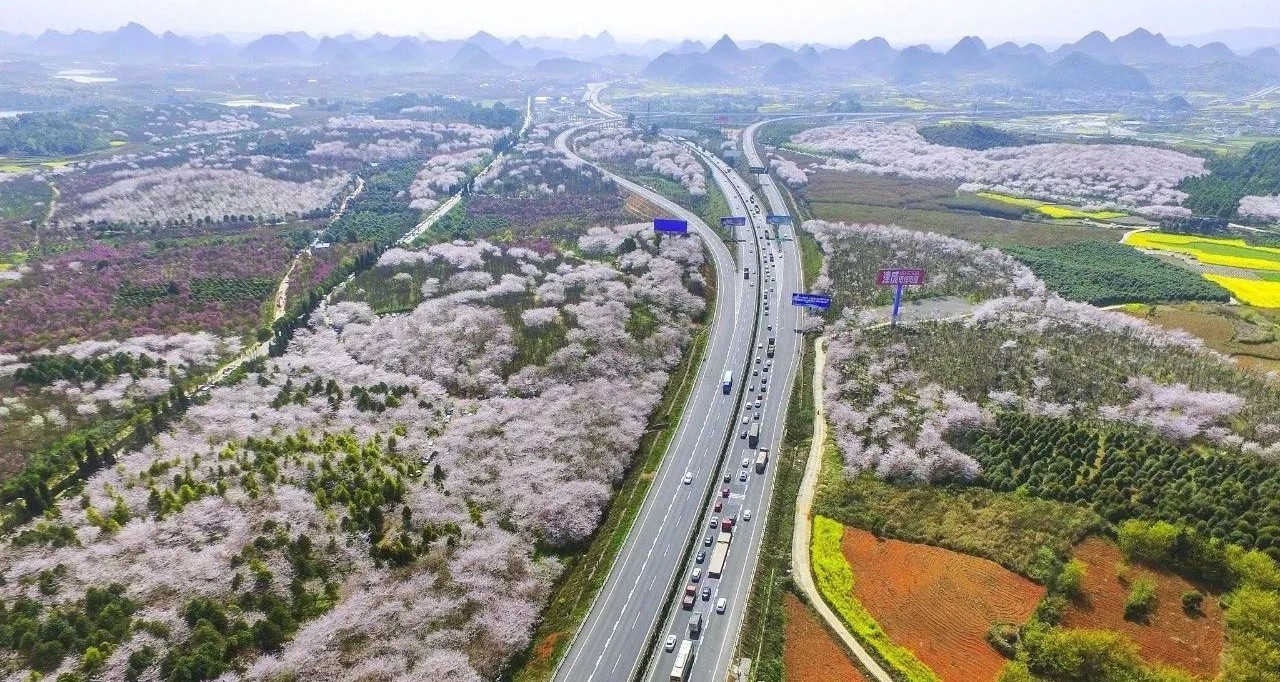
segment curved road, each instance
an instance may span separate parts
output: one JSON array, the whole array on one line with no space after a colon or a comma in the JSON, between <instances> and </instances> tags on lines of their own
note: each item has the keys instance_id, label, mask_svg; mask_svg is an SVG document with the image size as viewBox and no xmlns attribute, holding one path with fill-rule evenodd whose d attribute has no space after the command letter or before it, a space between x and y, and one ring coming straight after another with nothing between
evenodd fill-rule
<instances>
[{"instance_id":1,"label":"curved road","mask_svg":"<svg viewBox=\"0 0 1280 682\"><path fill-rule=\"evenodd\" d=\"M745 180L729 166L703 150L696 150L709 165L734 214L748 216L750 243L744 261L759 269L751 277L764 292L768 305L757 324L749 384L751 400L760 399L760 407L743 408L735 422L734 438L730 441L721 474L729 476L730 495L719 513L706 504L696 516L701 537L711 534L710 517L736 513L738 520L723 571L719 579L703 578L698 585L711 587L708 599L698 598L693 610L701 612L707 624L697 641L694 658L686 680L725 680L736 662L733 658L757 566L775 480L776 456L782 441L789 398L799 364L801 337L795 332L800 312L789 304L790 292L801 291L802 278L797 247L789 238L791 227L778 230L765 222L767 214L788 215L779 195L766 206L760 203ZM690 612L675 605L664 622L662 634L645 679L669 681L675 656L660 645L668 636L675 635L678 640L688 638ZM759 446L751 448L743 435L743 418L757 422L761 424ZM762 475L752 465L758 449L767 449L771 458ZM707 566L690 553L684 560L685 584L694 569ZM777 348L771 364L764 349L772 336ZM717 613L716 605L721 597L726 600L725 613ZM753 512L751 521L744 521L745 509ZM748 149L749 160L755 154L754 145ZM706 549L700 542L693 552ZM740 465L743 459L749 460L747 468ZM683 591L668 598L678 600Z\"/></svg>"},{"instance_id":2,"label":"curved road","mask_svg":"<svg viewBox=\"0 0 1280 682\"><path fill-rule=\"evenodd\" d=\"M615 681L632 679L645 661L649 643L691 537L691 521L697 518L715 481L715 465L736 410L740 375L747 362L752 327L758 303L758 288L746 286L726 245L700 218L651 190L601 169L621 186L688 223L692 232L704 240L717 273L717 297L705 357L680 423L647 496L606 581L554 676L565 682ZM558 150L572 158L581 159L568 145L571 135L597 122L565 130L554 140ZM735 372L733 395L723 395L720 378L726 369ZM692 484L682 483L687 471L692 474Z\"/></svg>"}]
</instances>

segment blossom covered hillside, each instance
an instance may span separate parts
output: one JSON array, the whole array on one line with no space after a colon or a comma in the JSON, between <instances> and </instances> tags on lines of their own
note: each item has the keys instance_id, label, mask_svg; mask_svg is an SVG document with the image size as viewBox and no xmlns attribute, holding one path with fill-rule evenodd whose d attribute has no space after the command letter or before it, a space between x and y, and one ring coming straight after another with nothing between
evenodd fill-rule
<instances>
[{"instance_id":1,"label":"blossom covered hillside","mask_svg":"<svg viewBox=\"0 0 1280 682\"><path fill-rule=\"evenodd\" d=\"M889 479L971 482L1004 491L1022 487L1039 496L1069 501L1086 500L1109 522L1139 517L1192 525L1204 534L1265 551L1280 552L1268 528L1280 522L1276 509L1241 483L1253 479L1266 490L1280 491L1280 476L1273 463L1280 454L1280 391L1273 378L1242 370L1186 333L1164 330L1126 315L1066 301L1049 292L1026 268L1004 256L948 238L875 226L852 226L812 222L806 224L823 246L830 288L850 303L830 335L826 384L830 418L842 456L852 472L869 470ZM922 295L953 294L984 300L965 318L890 327L863 322L857 306L873 303L858 283L867 275L849 266L880 250L928 267L935 284Z\"/></svg>"},{"instance_id":2,"label":"blossom covered hillside","mask_svg":"<svg viewBox=\"0 0 1280 682\"><path fill-rule=\"evenodd\" d=\"M581 154L588 159L610 163L629 164L640 170L647 170L679 182L694 198L705 196L707 192L705 170L699 161L682 145L664 139L648 140L640 137L636 131L625 128L604 128L580 134L576 139Z\"/></svg>"},{"instance_id":3,"label":"blossom covered hillside","mask_svg":"<svg viewBox=\"0 0 1280 682\"><path fill-rule=\"evenodd\" d=\"M487 237L508 233L522 239L544 239L559 242L573 242L586 226L619 222L627 219L616 184L594 167L568 158L556 150L550 143L554 130L551 125L543 124L530 128L526 140L515 145L504 155L496 159L472 184L472 191L459 210L451 212L432 230L438 235L456 238Z\"/></svg>"},{"instance_id":4,"label":"blossom covered hillside","mask_svg":"<svg viewBox=\"0 0 1280 682\"><path fill-rule=\"evenodd\" d=\"M948 180L962 183L962 191L986 190L1053 201L1083 204L1092 208L1140 209L1155 216L1191 214L1178 206L1188 195L1176 188L1183 179L1205 173L1205 160L1180 153L1152 147L1108 144L1086 145L1056 143L994 148L980 151L928 143L911 124L902 123L859 122L814 128L796 133L790 140L803 149L842 156L826 160L824 168L893 175L911 178Z\"/></svg>"},{"instance_id":5,"label":"blossom covered hillside","mask_svg":"<svg viewBox=\"0 0 1280 682\"><path fill-rule=\"evenodd\" d=\"M511 656L524 648L562 562L591 534L637 447L668 376L703 312L702 245L694 239L656 239L644 225L592 229L573 252L467 242L442 243L420 251L392 249L372 271L388 281L414 280L422 301L405 314L377 317L354 282L347 299L319 309L281 357L257 362L235 382L216 389L169 431L89 480L82 495L59 502L54 512L17 530L0 551L3 600L34 628L33 647L17 647L9 673L90 671L104 679L387 679L476 680L496 677ZM68 637L49 645L54 620L73 616L103 623L94 638Z\"/></svg>"}]
</instances>

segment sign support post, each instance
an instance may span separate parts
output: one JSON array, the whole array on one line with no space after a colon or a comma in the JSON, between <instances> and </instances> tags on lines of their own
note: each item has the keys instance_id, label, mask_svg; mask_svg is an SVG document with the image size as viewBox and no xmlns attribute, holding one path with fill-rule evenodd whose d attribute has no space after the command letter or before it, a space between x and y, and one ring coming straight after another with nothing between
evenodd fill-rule
<instances>
[{"instance_id":1,"label":"sign support post","mask_svg":"<svg viewBox=\"0 0 1280 682\"><path fill-rule=\"evenodd\" d=\"M893 305L891 321L891 325L896 325L899 317L900 306L903 292L905 285L899 283L896 287Z\"/></svg>"}]
</instances>

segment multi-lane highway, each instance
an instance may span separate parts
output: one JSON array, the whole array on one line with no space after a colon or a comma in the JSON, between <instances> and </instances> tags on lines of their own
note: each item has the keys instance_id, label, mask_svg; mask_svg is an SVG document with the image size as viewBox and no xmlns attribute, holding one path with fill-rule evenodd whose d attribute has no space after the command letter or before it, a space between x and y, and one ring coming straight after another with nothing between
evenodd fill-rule
<instances>
[{"instance_id":1,"label":"multi-lane highway","mask_svg":"<svg viewBox=\"0 0 1280 682\"><path fill-rule=\"evenodd\" d=\"M793 228L767 225L766 214L787 215L781 198L765 176L767 206L754 196L746 181L717 158L691 145L708 165L733 214L745 217L747 224L736 229L737 266L729 258L729 251L697 217L650 191L616 176L618 183L684 220L708 243L718 274L718 301L705 362L671 447L606 583L558 669L555 679L568 681L670 679L675 653L686 640L694 652L683 679L724 680L731 665L764 532L787 403L798 363L797 317L788 297L801 286L798 252L790 238ZM693 571L706 572L718 532L711 524L712 516L736 518L723 571L718 577L699 576L694 607L684 610L680 602ZM607 118L593 125L616 124L617 115L597 99L603 86L592 85L583 98L593 111ZM569 141L583 126L562 132L555 144L564 154L575 156ZM689 633L691 614L700 613L704 624L699 633ZM762 449L770 457L762 472L756 470L755 460ZM728 370L734 376L730 393L722 391L722 376ZM762 165L750 140L745 150L754 165ZM666 646L669 636L676 640L670 652Z\"/></svg>"},{"instance_id":2,"label":"multi-lane highway","mask_svg":"<svg viewBox=\"0 0 1280 682\"><path fill-rule=\"evenodd\" d=\"M717 273L717 300L704 362L672 443L609 576L555 674L558 681L577 682L629 680L638 675L648 653L649 645L690 541L694 523L701 523L701 512L717 478L717 466L724 441L737 418L738 380L749 361L760 288L738 271L732 254L714 231L693 214L656 193L615 175L613 180L674 216L688 221L691 230L705 241ZM577 159L569 139L585 125L562 132L555 141L559 151ZM722 375L727 369L735 374L734 391L726 396L721 389ZM746 262L754 246L736 243L739 261Z\"/></svg>"},{"instance_id":3,"label":"multi-lane highway","mask_svg":"<svg viewBox=\"0 0 1280 682\"><path fill-rule=\"evenodd\" d=\"M697 520L703 539L683 564L684 583L694 585L696 600L692 609L673 608L664 622L662 636L652 655L646 680L672 680L680 641L690 637L690 619L699 612L707 625L694 639L694 656L683 679L724 681L735 662L734 655L750 593L767 520L788 402L798 365L801 337L795 333L798 311L789 304L790 292L803 290L800 261L791 226L775 227L766 223L767 215L789 215L781 196L767 176L759 176L767 203L761 204L743 178L716 157L702 153L735 214L747 215L750 222L748 260L761 264L752 277L765 296L756 330L756 343L747 377L748 397L743 404L719 479L721 487L728 486L729 498L721 498L721 510L706 504ZM724 569L718 578L701 577L697 584L691 581L695 569L705 572L712 553L706 545L706 536L714 534L711 518L737 517ZM751 166L764 166L750 137L758 125L744 131L744 153ZM753 448L744 433L749 423L760 423L760 442ZM760 450L768 451L768 462L763 473L757 473L754 463ZM770 338L776 347L772 360L767 353ZM667 643L673 635L678 643L668 652ZM684 592L682 588L672 599L679 600ZM751 519L743 520L750 509ZM723 597L724 613L719 612Z\"/></svg>"}]
</instances>

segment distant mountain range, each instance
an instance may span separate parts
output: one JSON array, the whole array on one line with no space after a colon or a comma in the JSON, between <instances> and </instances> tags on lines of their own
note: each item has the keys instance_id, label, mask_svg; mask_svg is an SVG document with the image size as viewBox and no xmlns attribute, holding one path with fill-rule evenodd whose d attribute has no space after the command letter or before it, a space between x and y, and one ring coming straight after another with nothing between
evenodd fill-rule
<instances>
[{"instance_id":1,"label":"distant mountain range","mask_svg":"<svg viewBox=\"0 0 1280 682\"><path fill-rule=\"evenodd\" d=\"M35 37L0 33L0 54L54 59L97 60L134 64L219 63L250 65L319 65L346 70L428 70L444 72L489 72L526 71L548 77L579 78L607 73L635 73L650 78L689 84L722 84L745 83L788 84L865 74L905 83L973 74L992 74L1040 88L1142 91L1151 87L1143 70L1154 65L1184 66L1241 62L1253 72L1280 79L1280 55L1275 46L1262 46L1240 54L1218 41L1181 45L1141 28L1113 40L1096 31L1051 51L1033 43L1023 45L1007 42L989 48L979 36L965 36L944 53L921 44L898 49L881 37L860 40L845 48L809 44L794 48L772 43L736 42L726 34L709 46L694 40L621 44L608 32L573 39L520 37L509 42L482 31L464 40L378 34L363 38L350 35L314 37L303 32L271 33L246 42L221 35L190 37L167 32L159 35L134 22L113 31L47 31ZM1243 29L1231 35L1259 46L1272 38L1280 44L1280 30Z\"/></svg>"},{"instance_id":2,"label":"distant mountain range","mask_svg":"<svg viewBox=\"0 0 1280 682\"><path fill-rule=\"evenodd\" d=\"M995 74L1018 80L1032 87L1061 90L1144 91L1152 87L1140 67L1210 64L1241 62L1280 78L1280 55L1275 48L1260 48L1242 56L1220 42L1177 46L1163 36L1140 28L1114 40L1097 31L1050 51L1036 44L1004 43L990 48L978 36L966 36L944 53L922 44L898 49L879 37L859 41L847 48L804 46L794 50L770 43L742 49L727 34L705 51L685 43L653 59L640 73L646 77L690 84L747 82L790 83L817 78L858 74L878 75L900 83L975 74Z\"/></svg>"}]
</instances>

